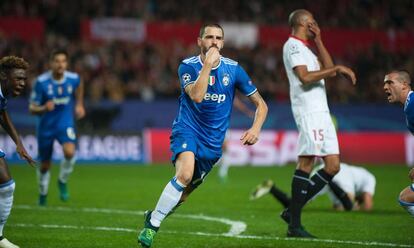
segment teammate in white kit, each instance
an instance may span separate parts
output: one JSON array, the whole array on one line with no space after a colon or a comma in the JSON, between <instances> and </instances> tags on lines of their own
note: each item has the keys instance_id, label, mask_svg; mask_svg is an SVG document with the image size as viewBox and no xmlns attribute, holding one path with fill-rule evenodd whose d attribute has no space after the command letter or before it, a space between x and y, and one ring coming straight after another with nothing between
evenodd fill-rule
<instances>
[{"instance_id":1,"label":"teammate in white kit","mask_svg":"<svg viewBox=\"0 0 414 248\"><path fill-rule=\"evenodd\" d=\"M390 103L399 103L404 105L404 112L406 117L406 121L407 127L413 135L414 133L414 95L411 86L411 81L410 76L408 72L403 70L396 70L386 75L384 79L384 90L387 95L387 98ZM404 189L400 194L399 199L399 204L403 207L414 217L414 167L409 173L409 177L412 184Z\"/></svg>"},{"instance_id":2,"label":"teammate in white kit","mask_svg":"<svg viewBox=\"0 0 414 248\"><path fill-rule=\"evenodd\" d=\"M324 78L335 77L338 72L349 77L353 84L357 83L355 76L351 69L342 65L335 65L323 43L320 30L311 13L307 10L299 9L291 13L289 17L289 24L293 30L283 49L283 59L290 85L290 96L294 118L299 131L299 145L298 164L292 180L292 201L290 207L282 212L283 219L290 219L287 236L292 237L315 237L307 232L301 224L301 210L305 203L319 192L332 178L340 169L339 150L335 128L329 113ZM314 174L309 182L309 175L314 163L315 157L322 157L326 166ZM318 53L317 57L310 48L310 40L314 40Z\"/></svg>"}]
</instances>

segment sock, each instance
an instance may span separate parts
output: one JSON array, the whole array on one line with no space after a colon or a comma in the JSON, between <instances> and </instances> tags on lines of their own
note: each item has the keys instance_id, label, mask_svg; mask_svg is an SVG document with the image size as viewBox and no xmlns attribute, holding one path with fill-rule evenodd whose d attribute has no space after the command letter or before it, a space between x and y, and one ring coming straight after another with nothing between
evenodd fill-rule
<instances>
[{"instance_id":1,"label":"sock","mask_svg":"<svg viewBox=\"0 0 414 248\"><path fill-rule=\"evenodd\" d=\"M312 176L309 182L308 190L305 203L311 199L318 193L321 191L324 186L332 180L333 176L332 176L325 172L325 170L321 169L320 169Z\"/></svg>"},{"instance_id":2,"label":"sock","mask_svg":"<svg viewBox=\"0 0 414 248\"><path fill-rule=\"evenodd\" d=\"M161 223L170 212L178 203L185 188L185 185L178 181L175 176L166 186L163 191L159 199L155 209L152 213L150 220L151 224L155 227L159 227Z\"/></svg>"},{"instance_id":3,"label":"sock","mask_svg":"<svg viewBox=\"0 0 414 248\"><path fill-rule=\"evenodd\" d=\"M291 200L287 195L287 194L282 191L275 186L273 185L270 190L270 193L285 207L283 208L288 208L291 202Z\"/></svg>"},{"instance_id":4,"label":"sock","mask_svg":"<svg viewBox=\"0 0 414 248\"><path fill-rule=\"evenodd\" d=\"M292 182L292 196L291 203L289 209L291 216L289 227L294 228L299 228L301 225L301 211L306 199L309 182L309 173L300 170L296 170L293 177Z\"/></svg>"},{"instance_id":5,"label":"sock","mask_svg":"<svg viewBox=\"0 0 414 248\"><path fill-rule=\"evenodd\" d=\"M230 162L227 154L223 154L223 155L219 162L219 171L218 173L219 177L223 179L227 177L229 168L230 166Z\"/></svg>"},{"instance_id":6,"label":"sock","mask_svg":"<svg viewBox=\"0 0 414 248\"><path fill-rule=\"evenodd\" d=\"M73 171L75 162L76 162L76 158L74 156L72 159L66 160L68 159L63 159L61 162L60 166L59 181L63 183L67 183L68 179L70 175Z\"/></svg>"},{"instance_id":7,"label":"sock","mask_svg":"<svg viewBox=\"0 0 414 248\"><path fill-rule=\"evenodd\" d=\"M7 182L2 184L0 184L0 237L4 236L3 235L3 229L6 222L8 218L9 217L13 202L13 195L15 188L15 183L13 179L12 179Z\"/></svg>"},{"instance_id":8,"label":"sock","mask_svg":"<svg viewBox=\"0 0 414 248\"><path fill-rule=\"evenodd\" d=\"M337 198L339 199L343 206L345 210L349 211L352 210L353 206L353 204L346 192L335 183L332 181L328 183L328 184L330 188Z\"/></svg>"},{"instance_id":9,"label":"sock","mask_svg":"<svg viewBox=\"0 0 414 248\"><path fill-rule=\"evenodd\" d=\"M48 193L48 189L50 178L50 173L51 172L47 171L43 173L39 170L37 170L37 174L39 187L39 193L42 195L47 195Z\"/></svg>"}]
</instances>

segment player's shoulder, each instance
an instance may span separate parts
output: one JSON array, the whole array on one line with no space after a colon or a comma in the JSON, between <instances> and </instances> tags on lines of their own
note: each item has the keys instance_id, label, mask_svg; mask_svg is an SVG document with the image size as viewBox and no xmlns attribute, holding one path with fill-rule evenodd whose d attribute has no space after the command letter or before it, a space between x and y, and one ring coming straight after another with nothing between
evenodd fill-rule
<instances>
[{"instance_id":1,"label":"player's shoulder","mask_svg":"<svg viewBox=\"0 0 414 248\"><path fill-rule=\"evenodd\" d=\"M289 38L285 43L283 47L283 52L286 53L293 54L300 51L304 46L304 44L300 41L291 37L289 37Z\"/></svg>"},{"instance_id":2,"label":"player's shoulder","mask_svg":"<svg viewBox=\"0 0 414 248\"><path fill-rule=\"evenodd\" d=\"M183 64L190 65L194 65L200 63L200 59L199 56L194 56L190 57L183 59L181 63Z\"/></svg>"},{"instance_id":3,"label":"player's shoulder","mask_svg":"<svg viewBox=\"0 0 414 248\"><path fill-rule=\"evenodd\" d=\"M238 62L229 58L225 57L221 57L220 59L223 64L230 66L237 66L238 64Z\"/></svg>"},{"instance_id":4,"label":"player's shoulder","mask_svg":"<svg viewBox=\"0 0 414 248\"><path fill-rule=\"evenodd\" d=\"M38 83L42 84L50 80L51 80L51 73L52 72L49 71L45 72L38 76L36 80Z\"/></svg>"},{"instance_id":5,"label":"player's shoulder","mask_svg":"<svg viewBox=\"0 0 414 248\"><path fill-rule=\"evenodd\" d=\"M79 80L80 77L78 73L70 71L65 71L65 77L71 79L75 80Z\"/></svg>"}]
</instances>

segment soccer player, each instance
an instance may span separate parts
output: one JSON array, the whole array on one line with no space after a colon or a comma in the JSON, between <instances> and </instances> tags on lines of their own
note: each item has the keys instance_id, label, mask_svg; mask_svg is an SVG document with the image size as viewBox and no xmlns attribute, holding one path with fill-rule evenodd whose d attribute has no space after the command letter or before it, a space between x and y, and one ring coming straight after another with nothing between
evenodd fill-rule
<instances>
[{"instance_id":1,"label":"soccer player","mask_svg":"<svg viewBox=\"0 0 414 248\"><path fill-rule=\"evenodd\" d=\"M31 165L35 167L35 162L27 152L20 139L19 135L14 126L6 110L7 108L7 101L6 97L10 96L10 95L14 97L20 95L26 84L26 71L29 65L24 59L13 56L2 57L0 61L0 124L10 137L15 143L17 153ZM10 174L5 158L5 154L0 148L0 248L18 248L18 246L13 244L3 236L3 229L11 210L13 202L13 196L15 188L15 183Z\"/></svg>"},{"instance_id":2,"label":"soccer player","mask_svg":"<svg viewBox=\"0 0 414 248\"><path fill-rule=\"evenodd\" d=\"M340 163L341 170L334 177L317 195L327 193L333 204L333 208L337 210L360 210L368 211L372 210L373 204L373 198L375 190L376 181L374 175L365 169L357 166L349 165L344 163ZM276 199L286 208L288 208L292 200L270 180L266 180L262 184L258 185L251 195L250 199L253 200L259 198L268 193L269 193ZM325 166L322 163L314 169L313 173ZM284 220L288 222L290 220Z\"/></svg>"},{"instance_id":3,"label":"soccer player","mask_svg":"<svg viewBox=\"0 0 414 248\"><path fill-rule=\"evenodd\" d=\"M267 114L267 106L249 77L242 67L235 61L221 56L220 52L224 44L224 33L222 27L217 24L208 24L201 27L197 43L201 51L199 56L194 56L183 60L179 66L178 71L182 92L179 98L179 113L173 124L171 139L172 161L175 166L176 174L168 183L162 192L154 211L148 211L145 218L144 227L138 237L138 242L144 247L150 247L162 221L177 206L184 201L195 188L200 185L222 154L222 145L229 122L235 91L237 89L247 96L256 107L255 118L251 127L240 138L242 145L254 145L258 140L260 131Z\"/></svg>"},{"instance_id":4,"label":"soccer player","mask_svg":"<svg viewBox=\"0 0 414 248\"><path fill-rule=\"evenodd\" d=\"M411 88L411 81L410 76L408 72L404 70L397 70L391 72L385 76L384 81L384 90L390 103L399 103L404 105L404 112L406 116L406 120L407 126L410 132L414 135L414 96L413 92ZM414 168L409 173L409 177L412 181L412 185L407 187L400 193L399 198L399 204L403 207L414 217Z\"/></svg>"},{"instance_id":5,"label":"soccer player","mask_svg":"<svg viewBox=\"0 0 414 248\"><path fill-rule=\"evenodd\" d=\"M69 197L67 186L68 177L72 173L75 162L76 137L75 128L75 117L78 119L82 118L85 114L83 102L83 84L78 74L73 72L67 71L68 63L68 54L63 50L57 50L52 53L50 62L51 70L44 73L38 77L33 87L29 107L30 113L40 116L37 128L38 154L42 165L38 171L38 182L40 191L39 198L39 205L43 206L47 204L47 197L50 178L49 170L51 166L51 160L54 141L57 140L62 146L64 157L60 165L60 172L58 182L61 201L67 201Z\"/></svg>"},{"instance_id":6,"label":"soccer player","mask_svg":"<svg viewBox=\"0 0 414 248\"><path fill-rule=\"evenodd\" d=\"M320 30L311 13L306 10L300 9L292 12L289 17L289 22L292 32L283 49L283 59L290 85L290 96L293 115L299 131L299 143L298 164L292 180L292 200L290 206L281 215L291 215L287 233L288 237L315 237L304 229L301 223L301 212L305 203L319 192L333 177L340 170L339 151L335 128L330 115L326 97L325 78L334 77L338 72L350 77L353 84L357 82L354 74L350 68L340 65L334 65L329 53L323 43ZM316 156L324 159L325 167L318 171L309 181L309 176ZM312 39L315 43L318 53L317 57L309 47Z\"/></svg>"}]
</instances>

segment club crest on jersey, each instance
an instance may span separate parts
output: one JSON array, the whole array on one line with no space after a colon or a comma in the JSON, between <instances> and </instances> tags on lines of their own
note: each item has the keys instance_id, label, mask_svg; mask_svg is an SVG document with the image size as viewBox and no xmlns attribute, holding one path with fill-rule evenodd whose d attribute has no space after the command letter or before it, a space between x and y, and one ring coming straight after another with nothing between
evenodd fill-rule
<instances>
[{"instance_id":1,"label":"club crest on jersey","mask_svg":"<svg viewBox=\"0 0 414 248\"><path fill-rule=\"evenodd\" d=\"M222 82L224 86L228 86L230 82L230 79L229 74L225 74L223 77Z\"/></svg>"},{"instance_id":2,"label":"club crest on jersey","mask_svg":"<svg viewBox=\"0 0 414 248\"><path fill-rule=\"evenodd\" d=\"M209 80L208 83L211 87L212 86L215 84L215 77L213 76L209 76Z\"/></svg>"}]
</instances>

